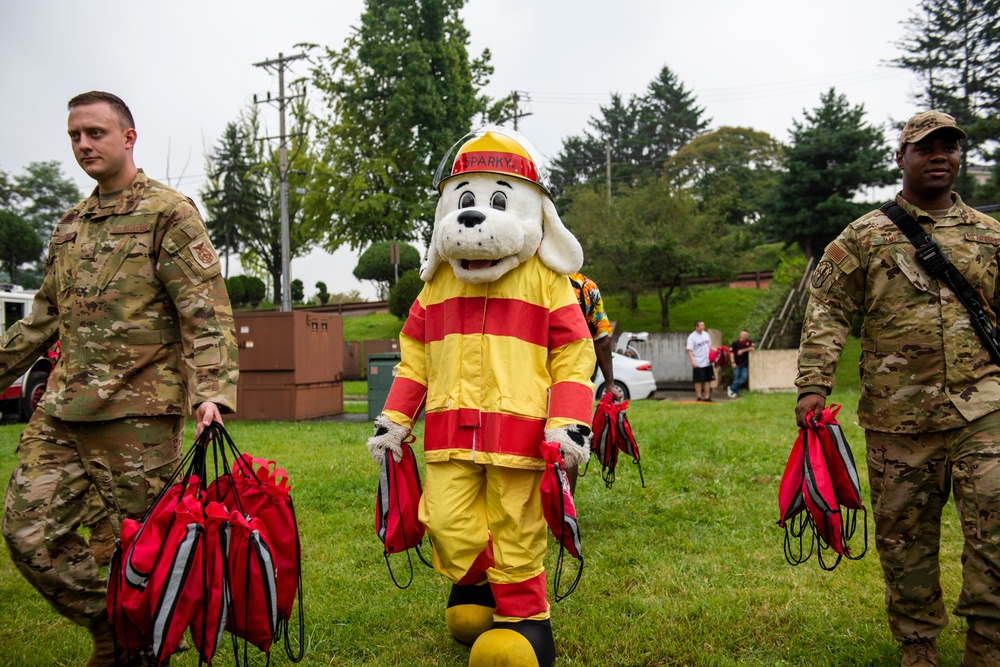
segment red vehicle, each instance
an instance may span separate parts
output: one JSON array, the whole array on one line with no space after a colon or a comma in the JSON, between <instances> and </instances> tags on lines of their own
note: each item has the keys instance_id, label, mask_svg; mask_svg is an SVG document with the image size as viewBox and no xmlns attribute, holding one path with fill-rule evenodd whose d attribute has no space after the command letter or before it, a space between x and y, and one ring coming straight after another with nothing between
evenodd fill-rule
<instances>
[{"instance_id":1,"label":"red vehicle","mask_svg":"<svg viewBox=\"0 0 1000 667\"><path fill-rule=\"evenodd\" d=\"M0 408L3 420L28 420L44 394L48 377L59 354L58 342L54 349L38 358L27 371L0 395ZM15 286L0 284L0 331L3 331L26 315L34 296L34 291L23 290Z\"/></svg>"}]
</instances>

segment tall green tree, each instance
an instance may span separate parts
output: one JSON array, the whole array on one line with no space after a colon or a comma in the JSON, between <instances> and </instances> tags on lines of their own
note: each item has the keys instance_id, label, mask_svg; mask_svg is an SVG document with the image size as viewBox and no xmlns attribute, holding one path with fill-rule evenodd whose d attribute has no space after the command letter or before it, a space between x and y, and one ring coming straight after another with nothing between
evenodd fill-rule
<instances>
[{"instance_id":1,"label":"tall green tree","mask_svg":"<svg viewBox=\"0 0 1000 667\"><path fill-rule=\"evenodd\" d=\"M210 158L212 178L204 191L213 241L226 248L239 248L241 264L247 273L265 273L271 276L271 289L276 301L282 293L282 257L280 191L282 177L278 147L266 140L259 110L255 107L247 110L238 121L234 132L229 127ZM323 192L314 187L315 173L319 167L313 148L312 120L303 97L299 95L291 105L287 145L288 215L291 259L309 253L328 228L333 206Z\"/></svg>"},{"instance_id":2,"label":"tall green tree","mask_svg":"<svg viewBox=\"0 0 1000 667\"><path fill-rule=\"evenodd\" d=\"M12 210L15 206L15 191L13 181L8 173L0 168L0 210Z\"/></svg>"},{"instance_id":3,"label":"tall green tree","mask_svg":"<svg viewBox=\"0 0 1000 667\"><path fill-rule=\"evenodd\" d=\"M710 121L703 117L704 109L697 106L693 94L685 88L672 71L666 65L649 85L645 93L625 99L613 93L610 105L600 107L600 114L588 120L589 127L582 135L565 138L561 152L552 160L551 175L553 188L561 199L560 204L568 204L566 197L573 186L583 183L607 180L608 164L610 159L610 180L615 185L637 185L660 176L665 161L679 148L704 131Z\"/></svg>"},{"instance_id":4,"label":"tall green tree","mask_svg":"<svg viewBox=\"0 0 1000 667\"><path fill-rule=\"evenodd\" d=\"M821 105L805 115L803 120L793 120L792 143L786 148L784 166L777 187L772 189L765 202L763 224L768 233L787 244L799 244L808 254L819 253L851 221L873 206L869 203L855 201L857 195L867 188L892 184L898 179L892 162L892 151L887 145L882 129L866 123L864 105L852 106L844 95L832 88L821 96Z\"/></svg>"},{"instance_id":5,"label":"tall green tree","mask_svg":"<svg viewBox=\"0 0 1000 667\"><path fill-rule=\"evenodd\" d=\"M37 260L43 248L43 241L29 223L14 212L0 210L0 266L6 273L12 283L17 284L21 265Z\"/></svg>"},{"instance_id":6,"label":"tall green tree","mask_svg":"<svg viewBox=\"0 0 1000 667\"><path fill-rule=\"evenodd\" d=\"M366 0L359 28L355 27L342 50L327 49L312 73L313 85L321 92L329 110L318 123L323 144L322 166L316 184L334 205L333 221L324 244L331 253L344 242L357 249L378 241L394 239L430 241L436 197L432 182L436 167L456 140L468 133L477 114L493 120L503 114L507 106L493 103L480 92L493 72L488 49L473 59L468 52L469 34L458 14L466 0Z\"/></svg>"},{"instance_id":7,"label":"tall green tree","mask_svg":"<svg viewBox=\"0 0 1000 667\"><path fill-rule=\"evenodd\" d=\"M732 273L732 249L725 239L727 226L719 220L699 212L696 201L686 192L673 188L667 179L658 179L635 188L623 188L611 202L597 189L581 188L573 193L572 204L566 215L567 224L584 244L586 274L599 284L603 292L628 294L633 311L637 309L638 294L652 292L657 294L661 307L661 324L665 331L670 324L670 305L688 297L687 280L697 277L729 277Z\"/></svg>"},{"instance_id":8,"label":"tall green tree","mask_svg":"<svg viewBox=\"0 0 1000 667\"><path fill-rule=\"evenodd\" d=\"M950 113L969 134L962 160L961 175L966 177L969 154L977 154L985 143L1000 140L1000 18L1000 0L922 0L904 24L907 33L896 45L905 53L891 62L896 66L910 70L920 77L921 83L914 97L920 105ZM960 183L956 188L967 193L971 188Z\"/></svg>"},{"instance_id":9,"label":"tall green tree","mask_svg":"<svg viewBox=\"0 0 1000 667\"><path fill-rule=\"evenodd\" d=\"M206 211L206 226L216 249L226 255L225 276L229 276L230 256L240 252L243 234L255 227L265 205L264 197L259 181L258 165L253 162L256 156L253 136L247 135L250 130L248 122L234 121L227 124L225 131L213 150L206 158L207 185L200 192Z\"/></svg>"},{"instance_id":10,"label":"tall green tree","mask_svg":"<svg viewBox=\"0 0 1000 667\"><path fill-rule=\"evenodd\" d=\"M730 225L747 225L759 220L764 196L777 185L783 158L783 149L778 141L766 133L749 128L724 126L715 131L700 135L679 149L665 164L666 175L675 186L690 191L698 202L701 211Z\"/></svg>"},{"instance_id":11,"label":"tall green tree","mask_svg":"<svg viewBox=\"0 0 1000 667\"><path fill-rule=\"evenodd\" d=\"M21 174L15 175L13 179L14 189L18 202L17 210L20 216L27 221L41 238L48 239L55 225L65 212L81 200L82 196L77 186L63 175L61 163L57 161L30 162Z\"/></svg>"}]
</instances>

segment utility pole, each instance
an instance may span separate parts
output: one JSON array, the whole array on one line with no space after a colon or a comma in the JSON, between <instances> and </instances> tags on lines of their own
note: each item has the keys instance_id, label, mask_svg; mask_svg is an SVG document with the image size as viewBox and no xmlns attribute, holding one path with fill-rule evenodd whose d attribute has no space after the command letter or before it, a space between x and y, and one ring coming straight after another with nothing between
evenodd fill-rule
<instances>
[{"instance_id":1,"label":"utility pole","mask_svg":"<svg viewBox=\"0 0 1000 667\"><path fill-rule=\"evenodd\" d=\"M513 120L513 127L514 131L518 131L518 120L519 118L528 116L533 114L531 112L525 113L521 113L519 107L519 103L521 99L522 91L513 90L511 96L513 104L513 113L511 117ZM530 98L527 93L523 93L526 101L530 101Z\"/></svg>"},{"instance_id":2,"label":"utility pole","mask_svg":"<svg viewBox=\"0 0 1000 667\"><path fill-rule=\"evenodd\" d=\"M282 289L280 311L285 312L292 311L290 257L290 235L288 209L287 144L285 112L287 101L305 94L295 95L285 98L284 75L288 62L307 57L303 53L285 57L279 52L278 58L257 63L254 66L277 71L279 82L279 96L273 101L269 94L266 100L258 102L255 94L253 102L258 103L276 101L279 109L279 172L280 194L281 240Z\"/></svg>"},{"instance_id":3,"label":"utility pole","mask_svg":"<svg viewBox=\"0 0 1000 667\"><path fill-rule=\"evenodd\" d=\"M608 203L610 204L612 200L611 171L611 155L609 142L605 142L606 154L606 172L607 194Z\"/></svg>"}]
</instances>

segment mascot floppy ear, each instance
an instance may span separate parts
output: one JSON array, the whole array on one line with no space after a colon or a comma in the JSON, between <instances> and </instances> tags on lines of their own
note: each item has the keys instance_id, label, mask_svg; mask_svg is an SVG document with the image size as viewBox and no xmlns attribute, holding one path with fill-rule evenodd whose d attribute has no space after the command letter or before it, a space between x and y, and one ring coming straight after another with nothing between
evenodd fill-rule
<instances>
[{"instance_id":1,"label":"mascot floppy ear","mask_svg":"<svg viewBox=\"0 0 1000 667\"><path fill-rule=\"evenodd\" d=\"M441 262L442 258L437 249L438 243L439 226L438 223L443 215L443 204L444 198L440 197L437 202L434 226L430 243L428 248L426 261L420 270L420 277L425 282L429 282L433 276Z\"/></svg>"},{"instance_id":2,"label":"mascot floppy ear","mask_svg":"<svg viewBox=\"0 0 1000 667\"><path fill-rule=\"evenodd\" d=\"M568 275L579 271L583 263L583 252L580 243L563 224L551 199L543 194L542 200L543 236L538 251L539 258L544 265L556 272Z\"/></svg>"}]
</instances>

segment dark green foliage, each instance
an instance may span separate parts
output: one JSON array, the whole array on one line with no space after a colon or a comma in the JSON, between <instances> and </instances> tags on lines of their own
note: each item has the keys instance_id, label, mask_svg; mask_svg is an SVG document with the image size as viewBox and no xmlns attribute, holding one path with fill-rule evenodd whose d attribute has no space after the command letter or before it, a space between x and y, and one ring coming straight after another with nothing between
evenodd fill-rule
<instances>
[{"instance_id":1,"label":"dark green foliage","mask_svg":"<svg viewBox=\"0 0 1000 667\"><path fill-rule=\"evenodd\" d=\"M723 239L729 229L718 221L698 212L695 201L686 193L672 188L664 178L641 187L623 189L610 204L603 195L583 186L574 191L572 205L566 215L567 223L584 245L585 259L584 272L596 281L603 292L624 292L628 294L632 311L637 309L638 294L655 291L660 302L662 329L670 327L670 303L687 297L686 278L707 276L725 278L732 274L731 256L734 248Z\"/></svg>"},{"instance_id":2,"label":"dark green foliage","mask_svg":"<svg viewBox=\"0 0 1000 667\"><path fill-rule=\"evenodd\" d=\"M708 127L709 119L701 118L705 108L697 107L692 93L686 89L666 65L651 83L644 95L630 97L627 101L617 94L613 94L610 105L600 107L600 116L589 119L590 130L585 130L582 136L572 136L565 139L562 150L552 161L551 176L553 190L560 196L559 205L568 204L572 186L590 182L606 182L607 153L610 149L611 179L614 185L637 185L659 176L668 157Z\"/></svg>"},{"instance_id":3,"label":"dark green foliage","mask_svg":"<svg viewBox=\"0 0 1000 667\"><path fill-rule=\"evenodd\" d=\"M254 308L263 301L266 294L266 286L263 280L255 276L244 276L243 281L246 297L246 302Z\"/></svg>"},{"instance_id":4,"label":"dark green foliage","mask_svg":"<svg viewBox=\"0 0 1000 667\"><path fill-rule=\"evenodd\" d=\"M0 212L8 213L27 225L35 234L27 236L22 226L12 222L14 226L6 231L4 244L12 244L0 249L3 257L0 261L12 282L19 282L23 287L35 288L41 284L44 244L48 240L55 225L65 212L80 201L82 197L76 185L62 174L61 164L56 161L30 162L21 174L12 176L0 170ZM16 262L16 266L11 268L10 262Z\"/></svg>"},{"instance_id":5,"label":"dark green foliage","mask_svg":"<svg viewBox=\"0 0 1000 667\"><path fill-rule=\"evenodd\" d=\"M254 138L247 133L251 130L245 122L229 122L213 153L207 157L207 171L208 183L201 193L206 210L206 224L213 244L219 252L226 255L226 274L229 267L229 255L240 253L242 236L254 228L265 204L255 173L255 163Z\"/></svg>"},{"instance_id":6,"label":"dark green foliage","mask_svg":"<svg viewBox=\"0 0 1000 667\"><path fill-rule=\"evenodd\" d=\"M230 123L212 154L207 159L208 184L202 192L208 213L208 225L214 245L240 253L242 265L270 274L275 301L280 303L282 288L282 256L280 194L280 160L277 145L261 140L267 133L262 129L258 108L250 108L237 122ZM318 166L310 144L311 118L302 98L295 98L289 105L289 117L287 160L289 240L289 252L292 259L306 255L328 228L331 204L324 194L308 187Z\"/></svg>"},{"instance_id":7,"label":"dark green foliage","mask_svg":"<svg viewBox=\"0 0 1000 667\"><path fill-rule=\"evenodd\" d=\"M47 240L56 224L63 214L83 198L75 183L63 176L61 163L57 161L29 162L23 173L13 177L14 195L17 200L17 212L36 232L43 240Z\"/></svg>"},{"instance_id":8,"label":"dark green foliage","mask_svg":"<svg viewBox=\"0 0 1000 667\"><path fill-rule=\"evenodd\" d=\"M225 281L230 300L233 306L241 306L246 304L247 300L245 281L245 277L241 275L226 278Z\"/></svg>"},{"instance_id":9,"label":"dark green foliage","mask_svg":"<svg viewBox=\"0 0 1000 667\"><path fill-rule=\"evenodd\" d=\"M353 272L354 276L360 280L370 280L376 284L381 298L385 298L389 293L391 286L396 282L397 270L391 260L391 251L390 246L395 242L399 247L399 260L398 275L401 277L405 271L420 268L420 258L419 251L411 245L396 241L380 241L372 244L359 258L358 263Z\"/></svg>"},{"instance_id":10,"label":"dark green foliage","mask_svg":"<svg viewBox=\"0 0 1000 667\"><path fill-rule=\"evenodd\" d=\"M315 284L317 291L317 299L321 305L325 305L329 301L330 297L326 283L319 281Z\"/></svg>"},{"instance_id":11,"label":"dark green foliage","mask_svg":"<svg viewBox=\"0 0 1000 667\"><path fill-rule=\"evenodd\" d=\"M332 202L335 210L324 246L331 252L345 242L355 249L376 241L396 239L429 241L437 195L432 186L433 173L450 146L469 131L476 114L502 113L503 107L491 107L488 98L479 94L492 72L488 49L479 58L470 58L467 48L470 36L458 14L466 0L366 0L360 27L355 27L342 50L325 49L311 77L327 103L329 115L320 121L319 139L323 146L323 167L314 185Z\"/></svg>"},{"instance_id":12,"label":"dark green foliage","mask_svg":"<svg viewBox=\"0 0 1000 667\"><path fill-rule=\"evenodd\" d=\"M743 127L722 127L717 130L698 136L671 156L665 166L666 173L676 187L688 189L698 201L700 210L731 225L746 225L759 219L764 195L776 186L784 152L779 142L766 133Z\"/></svg>"},{"instance_id":13,"label":"dark green foliage","mask_svg":"<svg viewBox=\"0 0 1000 667\"><path fill-rule=\"evenodd\" d=\"M896 182L897 174L892 162L892 152L886 144L882 130L865 122L863 105L851 106L846 97L832 89L821 95L821 106L805 114L804 121L793 120L792 143L785 151L785 170L764 201L764 228L769 235L788 244L798 244L809 253L818 254L846 225L872 207L869 203L854 202L855 195L869 187L886 185Z\"/></svg>"},{"instance_id":14,"label":"dark green foliage","mask_svg":"<svg viewBox=\"0 0 1000 667\"><path fill-rule=\"evenodd\" d=\"M401 275L399 280L391 289L389 293L389 312L401 320L405 320L410 308L422 289L424 284L416 270L409 270Z\"/></svg>"},{"instance_id":15,"label":"dark green foliage","mask_svg":"<svg viewBox=\"0 0 1000 667\"><path fill-rule=\"evenodd\" d=\"M1000 140L1000 6L1000 0L922 0L905 23L906 35L896 44L905 54L892 61L893 65L913 71L922 81L914 97L921 107L937 109L951 114L969 135L963 152L962 173L966 173L968 156L980 153L987 142ZM957 184L955 190L970 193L970 188L960 189Z\"/></svg>"},{"instance_id":16,"label":"dark green foliage","mask_svg":"<svg viewBox=\"0 0 1000 667\"><path fill-rule=\"evenodd\" d=\"M304 283L299 279L293 279L291 283L291 296L293 303L302 303L304 299Z\"/></svg>"},{"instance_id":17,"label":"dark green foliage","mask_svg":"<svg viewBox=\"0 0 1000 667\"><path fill-rule=\"evenodd\" d=\"M16 284L18 280L18 270L21 265L37 260L42 251L43 241L29 223L22 217L10 211L0 210L0 265L7 274L11 282Z\"/></svg>"}]
</instances>

